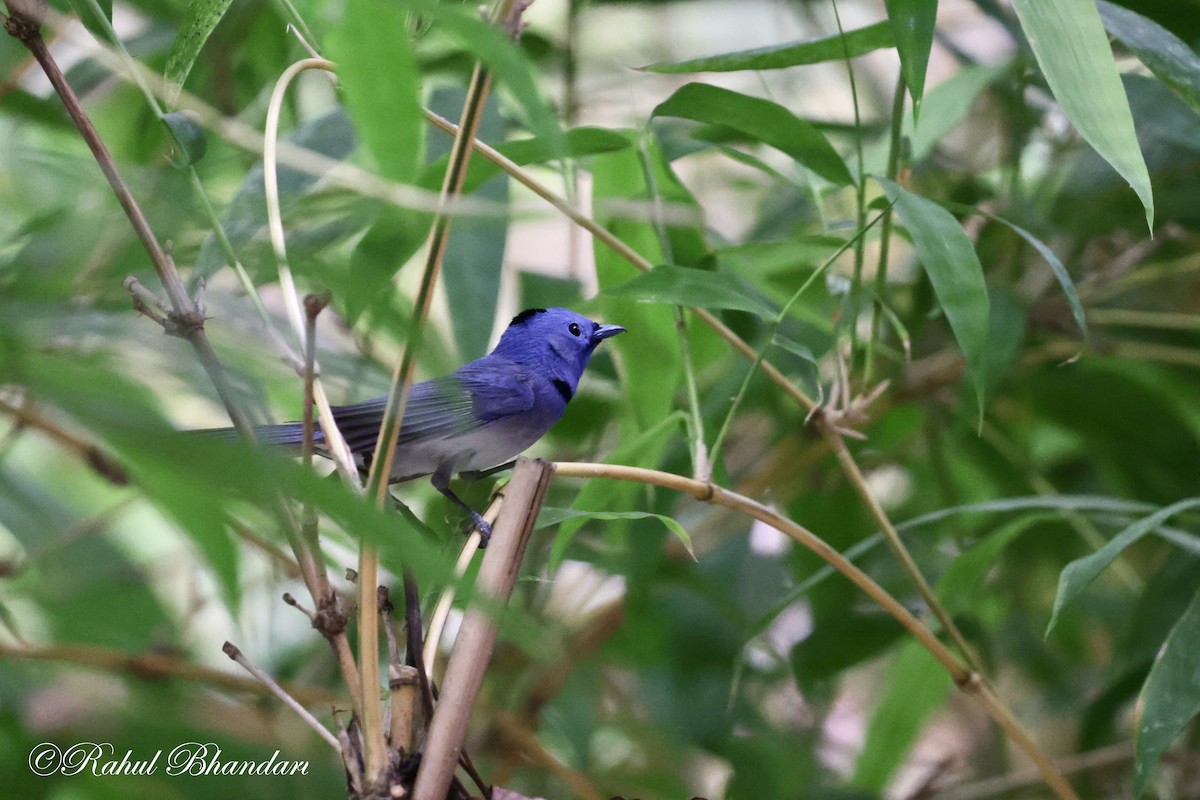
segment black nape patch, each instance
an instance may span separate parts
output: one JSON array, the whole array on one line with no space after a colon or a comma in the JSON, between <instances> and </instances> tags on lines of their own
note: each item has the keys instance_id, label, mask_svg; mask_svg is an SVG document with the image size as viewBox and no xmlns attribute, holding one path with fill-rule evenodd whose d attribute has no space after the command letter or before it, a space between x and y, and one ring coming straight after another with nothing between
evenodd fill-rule
<instances>
[{"instance_id":1,"label":"black nape patch","mask_svg":"<svg viewBox=\"0 0 1200 800\"><path fill-rule=\"evenodd\" d=\"M531 308L521 312L511 320L510 325L516 325L524 322L538 314L547 312L545 308Z\"/></svg>"},{"instance_id":2,"label":"black nape patch","mask_svg":"<svg viewBox=\"0 0 1200 800\"><path fill-rule=\"evenodd\" d=\"M565 402L569 402L573 396L573 392L570 386L567 382L560 379L553 379L553 385L563 398Z\"/></svg>"}]
</instances>

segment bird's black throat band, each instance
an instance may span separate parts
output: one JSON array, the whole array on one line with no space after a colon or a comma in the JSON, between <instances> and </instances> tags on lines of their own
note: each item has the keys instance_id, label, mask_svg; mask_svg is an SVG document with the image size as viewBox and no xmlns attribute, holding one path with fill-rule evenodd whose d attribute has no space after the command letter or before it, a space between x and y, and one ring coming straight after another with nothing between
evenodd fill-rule
<instances>
[{"instance_id":1,"label":"bird's black throat band","mask_svg":"<svg viewBox=\"0 0 1200 800\"><path fill-rule=\"evenodd\" d=\"M570 386L566 381L559 379L553 379L553 385L562 397L565 403L569 403L573 396L573 391Z\"/></svg>"}]
</instances>

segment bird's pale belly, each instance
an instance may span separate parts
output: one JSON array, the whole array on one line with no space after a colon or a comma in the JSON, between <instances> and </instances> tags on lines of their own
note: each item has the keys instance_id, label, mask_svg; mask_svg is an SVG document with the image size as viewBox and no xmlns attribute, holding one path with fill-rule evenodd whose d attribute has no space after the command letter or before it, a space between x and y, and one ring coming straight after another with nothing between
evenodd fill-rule
<instances>
[{"instance_id":1,"label":"bird's pale belly","mask_svg":"<svg viewBox=\"0 0 1200 800\"><path fill-rule=\"evenodd\" d=\"M483 470L503 463L517 456L541 438L554 422L543 419L529 419L530 415L518 415L506 419L494 421L468 433L406 444L397 448L391 471L392 481L401 481L434 473L440 468L448 465L448 471L456 472Z\"/></svg>"}]
</instances>

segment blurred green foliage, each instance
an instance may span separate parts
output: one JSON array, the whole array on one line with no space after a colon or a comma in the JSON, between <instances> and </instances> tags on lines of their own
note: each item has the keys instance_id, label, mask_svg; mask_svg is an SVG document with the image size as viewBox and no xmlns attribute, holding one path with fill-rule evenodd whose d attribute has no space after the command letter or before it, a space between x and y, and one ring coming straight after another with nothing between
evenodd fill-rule
<instances>
[{"instance_id":1,"label":"blurred green foliage","mask_svg":"<svg viewBox=\"0 0 1200 800\"><path fill-rule=\"evenodd\" d=\"M736 52L715 44L745 10L741 4L560 2L514 45L466 3L132 1L118 4L118 34L130 55L216 111L260 130L277 76L308 53L287 25L306 31L316 51L343 62L338 84L309 72L282 105L288 142L432 193L440 188L449 138L426 127L420 105L456 120L476 57L494 72L480 137L567 197L657 268L646 275L602 243L559 236L567 223L478 156L465 182L482 211L455 219L438 305L419 362L428 377L482 354L513 309L566 304L630 329L598 354L566 416L534 453L704 475L774 507L849 555L898 600L928 616L851 485L797 403L680 304L706 308L796 384L835 412L889 382L860 419L852 455L1008 704L1047 750L1067 763L1092 752L1108 759L1072 778L1084 797L1155 796L1200 795L1197 740L1200 423L1200 117L1195 3L1102 2L1089 30L984 0L955 9L991 27L988 58L974 57L955 21L925 2L843 3L870 14L843 39L826 2L774 8L807 35ZM362 539L376 543L391 576L412 568L429 600L447 581L463 518L420 481L396 490L427 527L374 509L336 481L244 446L177 435L176 430L225 424L215 393L189 348L130 310L125 276L157 290L157 277L86 147L24 49L11 36L0 43L0 768L5 797L338 797L345 789L337 759L273 699L77 655L36 661L17 656L75 644L130 656L154 653L229 672L219 644L228 638L279 679L339 692L330 649L278 595L301 592L271 509L277 493L315 505L337 583ZM570 789L537 759L550 755L605 797L908 797L1022 769L1005 742L898 625L814 556L746 518L640 483L555 481L547 503L563 522L537 531L475 718L470 749L484 776L531 796L567 797ZM160 121L138 88L108 73L85 33L52 22L47 37L154 229L194 288L203 281L208 331L242 406L258 421L298 418L302 391L236 280L204 207L209 202L280 332L286 332L267 235L260 155L177 113ZM430 216L321 175L282 166L279 176L290 260L304 291L330 289L333 301L320 326L319 357L335 403L381 394L402 348ZM217 742L230 758L310 760L304 778L35 777L26 762L35 744L84 740L146 755L188 741ZM675 14L699 21L707 53L675 39ZM129 474L117 485L98 469L93 447ZM532 731L543 752L531 753L505 723ZM638 50L642 28L670 46ZM79 3L101 35L100 4ZM1079 64L1101 64L1111 80L1094 80ZM492 483L463 489L483 506ZM704 462L728 422L717 464ZM814 113L810 85L828 102Z\"/></svg>"}]
</instances>

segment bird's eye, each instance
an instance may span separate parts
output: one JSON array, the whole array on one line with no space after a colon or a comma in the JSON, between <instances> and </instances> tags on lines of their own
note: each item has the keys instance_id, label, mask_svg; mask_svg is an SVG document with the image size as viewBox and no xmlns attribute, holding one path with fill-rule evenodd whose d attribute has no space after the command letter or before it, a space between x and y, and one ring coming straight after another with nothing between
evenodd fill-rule
<instances>
[{"instance_id":1,"label":"bird's eye","mask_svg":"<svg viewBox=\"0 0 1200 800\"><path fill-rule=\"evenodd\" d=\"M581 332L580 326L576 323L573 322L569 325L568 329L571 334L575 336L580 336Z\"/></svg>"}]
</instances>

